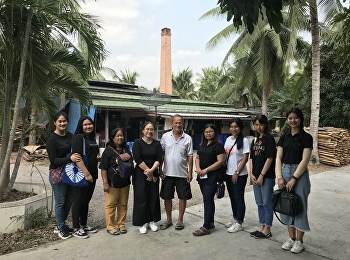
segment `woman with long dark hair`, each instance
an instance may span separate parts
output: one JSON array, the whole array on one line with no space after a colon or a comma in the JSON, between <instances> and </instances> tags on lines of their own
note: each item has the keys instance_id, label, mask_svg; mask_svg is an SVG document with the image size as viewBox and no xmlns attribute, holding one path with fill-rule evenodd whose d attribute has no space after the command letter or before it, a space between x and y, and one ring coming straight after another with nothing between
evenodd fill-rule
<instances>
[{"instance_id":1,"label":"woman with long dark hair","mask_svg":"<svg viewBox=\"0 0 350 260\"><path fill-rule=\"evenodd\" d=\"M155 128L154 124L150 122L145 122L142 127L142 138L134 140L133 153L136 164L135 174L133 179L134 191L133 219L132 220L134 226L141 226L138 231L142 234L146 234L149 227L155 233L158 229L156 222L161 221L161 216L159 192L159 169L162 159L162 148L159 141L153 139Z\"/></svg>"},{"instance_id":2,"label":"woman with long dark hair","mask_svg":"<svg viewBox=\"0 0 350 260\"><path fill-rule=\"evenodd\" d=\"M233 233L243 230L242 223L243 223L246 209L244 196L245 188L247 181L248 173L246 165L250 151L249 142L247 138L245 138L242 132L244 128L243 121L239 118L233 118L230 124L230 131L232 135L226 139L224 146L227 158L226 184L230 199L233 216L233 220L225 224L228 232Z\"/></svg>"},{"instance_id":3,"label":"woman with long dark hair","mask_svg":"<svg viewBox=\"0 0 350 260\"><path fill-rule=\"evenodd\" d=\"M215 228L214 222L215 206L214 198L217 187L217 183L220 179L222 174L222 167L225 162L225 151L223 145L219 141L219 135L216 127L212 124L206 124L203 130L202 139L195 161L197 178L203 198L204 208L204 225L197 230L193 232L193 236L201 236L211 234L211 229Z\"/></svg>"},{"instance_id":4,"label":"woman with long dark hair","mask_svg":"<svg viewBox=\"0 0 350 260\"><path fill-rule=\"evenodd\" d=\"M307 166L311 156L311 152L313 148L313 141L312 136L304 131L304 117L302 112L299 108L293 107L286 112L287 125L291 128L281 136L277 144L276 173L278 180L278 184L279 188L285 188L289 191L292 190L297 194L302 206L302 212L294 218L294 225L292 222L292 217L281 214L281 219L283 223L287 223L288 228L289 239L282 245L282 249L289 250L294 253L301 253L304 249L303 239L305 231L310 231L309 223L307 214L308 196L309 195L311 186Z\"/></svg>"},{"instance_id":5,"label":"woman with long dark hair","mask_svg":"<svg viewBox=\"0 0 350 260\"><path fill-rule=\"evenodd\" d=\"M259 229L250 233L251 236L257 238L268 238L272 236L270 229L273 219L273 209L272 200L273 188L275 184L275 168L276 144L273 136L269 134L268 121L267 117L264 115L259 115L253 119L253 123L255 130L255 137L251 145L250 159L249 162L250 178L253 184L253 190L256 203L258 207Z\"/></svg>"},{"instance_id":6,"label":"woman with long dark hair","mask_svg":"<svg viewBox=\"0 0 350 260\"><path fill-rule=\"evenodd\" d=\"M130 175L124 178L117 174L116 173L116 168L119 167L120 161L119 154L129 154L131 161L132 159L131 153L126 143L124 132L122 128L114 128L108 137L110 138L102 155L100 166L103 183L103 187L105 199L105 213L107 232L112 235L126 234L127 230L125 224L130 185ZM115 215L117 209L117 220L116 222Z\"/></svg>"},{"instance_id":7,"label":"woman with long dark hair","mask_svg":"<svg viewBox=\"0 0 350 260\"><path fill-rule=\"evenodd\" d=\"M69 158L65 156L71 151L72 134L66 130L69 122L69 118L65 112L61 111L55 114L54 119L55 130L49 137L46 143L46 146L50 162L49 170L50 168L49 180L54 194L55 204L55 209L56 227L54 231L62 240L71 237L70 228L66 224L66 220L69 213L70 212L73 199L73 192L72 187L62 182L53 184L52 172L58 169L62 172L64 165L71 162L76 162L81 160L81 156L77 153L72 154Z\"/></svg>"},{"instance_id":8,"label":"woman with long dark hair","mask_svg":"<svg viewBox=\"0 0 350 260\"><path fill-rule=\"evenodd\" d=\"M85 178L90 184L86 187L72 187L73 191L73 195L72 216L74 232L73 235L78 238L87 238L89 237L87 233L93 233L98 232L96 228L87 225L87 220L89 208L89 203L92 197L96 185L96 181L98 177L98 171L97 166L99 158L99 149L95 139L94 124L93 120L88 116L84 116L79 119L72 141L72 152L83 155L83 146L85 143L85 153L87 157L87 167L82 160L77 162L77 166L81 169L85 176Z\"/></svg>"}]
</instances>

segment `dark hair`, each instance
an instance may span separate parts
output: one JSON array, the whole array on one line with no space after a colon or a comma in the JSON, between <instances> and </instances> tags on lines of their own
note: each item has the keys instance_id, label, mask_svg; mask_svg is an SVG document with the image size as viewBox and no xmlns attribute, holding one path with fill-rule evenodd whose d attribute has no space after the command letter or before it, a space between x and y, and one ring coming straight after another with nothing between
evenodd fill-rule
<instances>
[{"instance_id":1,"label":"dark hair","mask_svg":"<svg viewBox=\"0 0 350 260\"><path fill-rule=\"evenodd\" d=\"M243 121L239 118L232 118L231 122L230 123L230 127L232 123L236 123L237 125L240 129L241 130L236 140L237 149L239 150L243 148L243 140L244 136L242 132L244 128L244 126Z\"/></svg>"},{"instance_id":2,"label":"dark hair","mask_svg":"<svg viewBox=\"0 0 350 260\"><path fill-rule=\"evenodd\" d=\"M144 130L147 125L150 124L152 125L155 130L155 125L150 121L146 121L142 126L142 130Z\"/></svg>"},{"instance_id":3,"label":"dark hair","mask_svg":"<svg viewBox=\"0 0 350 260\"><path fill-rule=\"evenodd\" d=\"M214 131L214 135L215 133L213 140L213 142L217 142L219 141L219 137L218 132L215 126L216 125L210 124L206 124L204 127L202 135L202 139L200 145L201 146L206 146L208 143L208 141L205 137L205 130L208 128L212 128Z\"/></svg>"},{"instance_id":4,"label":"dark hair","mask_svg":"<svg viewBox=\"0 0 350 260\"><path fill-rule=\"evenodd\" d=\"M67 121L68 123L69 121L68 115L64 112L62 111L60 111L56 113L53 118L54 122L56 122L60 116L63 116Z\"/></svg>"},{"instance_id":5,"label":"dark hair","mask_svg":"<svg viewBox=\"0 0 350 260\"><path fill-rule=\"evenodd\" d=\"M264 132L264 136L267 136L269 133L268 124L268 120L266 116L264 115L260 115L256 116L253 120L253 124L257 121L261 124L265 126ZM257 131L255 129L255 137L259 137L259 135Z\"/></svg>"},{"instance_id":6,"label":"dark hair","mask_svg":"<svg viewBox=\"0 0 350 260\"><path fill-rule=\"evenodd\" d=\"M174 118L178 117L181 118L182 122L184 121L183 117L181 115L177 114L173 115L171 118L171 122L173 123Z\"/></svg>"},{"instance_id":7,"label":"dark hair","mask_svg":"<svg viewBox=\"0 0 350 260\"><path fill-rule=\"evenodd\" d=\"M94 121L88 116L82 116L79 120L75 131L73 137L74 137L79 134L86 136L84 132L83 131L83 121L85 120L89 120L94 126ZM95 128L94 130L91 134L90 136L89 134L89 138L94 139L95 137Z\"/></svg>"},{"instance_id":8,"label":"dark hair","mask_svg":"<svg viewBox=\"0 0 350 260\"><path fill-rule=\"evenodd\" d=\"M107 146L113 146L111 147L116 148L116 146L113 140L116 134L120 131L121 131L124 137L123 143L121 145L122 148L126 148L126 143L124 130L121 128L117 128L113 129L110 133L109 138L109 140L106 145Z\"/></svg>"},{"instance_id":9,"label":"dark hair","mask_svg":"<svg viewBox=\"0 0 350 260\"><path fill-rule=\"evenodd\" d=\"M286 118L288 118L289 114L294 113L295 113L300 120L300 130L302 131L304 128L304 116L302 110L296 107L291 107L293 108L288 109L286 113Z\"/></svg>"}]
</instances>

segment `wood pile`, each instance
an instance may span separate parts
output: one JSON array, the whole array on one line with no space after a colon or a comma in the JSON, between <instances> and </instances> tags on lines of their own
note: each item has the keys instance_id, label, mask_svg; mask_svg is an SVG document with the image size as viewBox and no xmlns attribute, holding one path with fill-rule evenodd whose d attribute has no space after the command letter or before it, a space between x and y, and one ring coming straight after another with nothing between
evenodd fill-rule
<instances>
[{"instance_id":1,"label":"wood pile","mask_svg":"<svg viewBox=\"0 0 350 260\"><path fill-rule=\"evenodd\" d=\"M349 131L346 129L330 127L320 127L318 131L318 142L319 158L321 163L333 166L337 166L346 165L350 163L350 138ZM309 128L304 129L309 133Z\"/></svg>"}]
</instances>

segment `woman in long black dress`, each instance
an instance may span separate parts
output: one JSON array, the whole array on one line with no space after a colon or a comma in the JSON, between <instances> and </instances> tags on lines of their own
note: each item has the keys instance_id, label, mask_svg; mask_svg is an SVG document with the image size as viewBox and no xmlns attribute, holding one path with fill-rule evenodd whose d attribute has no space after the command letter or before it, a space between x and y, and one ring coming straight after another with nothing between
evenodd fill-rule
<instances>
[{"instance_id":1,"label":"woman in long black dress","mask_svg":"<svg viewBox=\"0 0 350 260\"><path fill-rule=\"evenodd\" d=\"M159 141L153 139L153 136L155 128L152 122L145 122L142 128L143 138L134 140L133 149L133 154L136 165L135 172L133 180L134 190L133 226L142 226L139 230L141 234L146 234L149 227L154 232L158 230L156 222L161 219L159 192L159 168L162 158L162 149Z\"/></svg>"}]
</instances>

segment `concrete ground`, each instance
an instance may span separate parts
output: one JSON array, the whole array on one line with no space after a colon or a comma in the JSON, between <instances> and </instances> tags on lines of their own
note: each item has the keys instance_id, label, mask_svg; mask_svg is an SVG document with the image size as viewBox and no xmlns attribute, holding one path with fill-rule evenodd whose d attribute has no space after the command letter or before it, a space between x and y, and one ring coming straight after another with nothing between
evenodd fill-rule
<instances>
[{"instance_id":1,"label":"concrete ground","mask_svg":"<svg viewBox=\"0 0 350 260\"><path fill-rule=\"evenodd\" d=\"M350 165L311 176L312 189L309 199L309 216L311 231L305 235L304 242L306 248L305 252L297 255L281 249L281 244L288 238L286 228L275 219L272 229L273 236L269 239L254 239L249 236L249 232L256 229L257 221L257 212L253 192L246 192L246 204L247 208L244 226L244 231L232 234L227 232L223 224L230 219L231 213L229 198L224 198L216 201L216 227L211 235L200 237L193 237L192 232L203 224L203 204L198 204L187 208L185 216L185 229L178 231L171 227L165 231L152 232L142 235L138 233L138 228L127 223L128 233L124 235L112 236L103 229L86 240L74 238L44 245L31 249L21 251L6 255L0 256L0 259L24 259L28 260L41 259L162 259L264 259L270 260L275 259L340 259L345 260L350 258L350 229L349 225L350 207ZM175 209L172 216L175 222L178 213ZM163 213L162 220L166 219Z\"/></svg>"}]
</instances>

